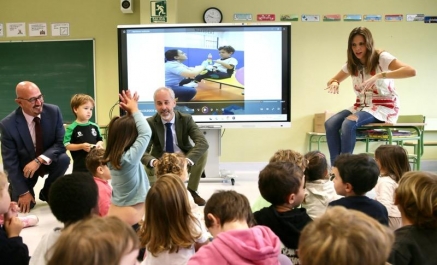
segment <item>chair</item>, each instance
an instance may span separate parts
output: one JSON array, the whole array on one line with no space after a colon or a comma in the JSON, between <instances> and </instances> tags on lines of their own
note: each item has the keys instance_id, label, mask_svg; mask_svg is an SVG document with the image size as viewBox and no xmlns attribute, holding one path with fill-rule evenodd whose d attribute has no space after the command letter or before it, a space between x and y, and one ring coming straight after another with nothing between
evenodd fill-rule
<instances>
[{"instance_id":1,"label":"chair","mask_svg":"<svg viewBox=\"0 0 437 265\"><path fill-rule=\"evenodd\" d=\"M400 115L396 124L388 125L390 124L372 124L368 126L364 126L359 129L369 129L373 128L386 131L387 135L382 138L378 137L367 136L366 141L366 150L368 153L368 145L371 140L383 140L390 144L395 143L399 145L404 146L407 140L409 144L412 143L415 148L413 154L408 155L410 161L413 165L413 170L420 170L420 160L423 154L423 135L425 120L425 115Z\"/></svg>"}]
</instances>

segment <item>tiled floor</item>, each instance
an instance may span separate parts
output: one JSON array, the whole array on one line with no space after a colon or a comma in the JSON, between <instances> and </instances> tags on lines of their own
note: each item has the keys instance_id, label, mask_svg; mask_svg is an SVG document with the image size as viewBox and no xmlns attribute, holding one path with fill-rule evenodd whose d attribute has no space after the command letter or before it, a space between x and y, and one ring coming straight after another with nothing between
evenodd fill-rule
<instances>
[{"instance_id":1,"label":"tiled floor","mask_svg":"<svg viewBox=\"0 0 437 265\"><path fill-rule=\"evenodd\" d=\"M231 189L243 194L246 195L251 203L259 196L259 193L257 185L258 171L244 171L238 172L238 171L234 173L237 177L234 186L232 186L230 181L227 183L223 183L215 179L214 180L203 179L200 184L199 189L199 193L204 199L208 199L216 190L227 190ZM58 222L54 216L53 216L47 203L43 202L37 200L37 204L30 214L38 215L39 221L38 226L23 229L21 235L24 241L27 245L29 249L29 254L32 255L42 236L55 227L62 227L62 223ZM40 178L35 188L36 195L42 187L44 181Z\"/></svg>"}]
</instances>

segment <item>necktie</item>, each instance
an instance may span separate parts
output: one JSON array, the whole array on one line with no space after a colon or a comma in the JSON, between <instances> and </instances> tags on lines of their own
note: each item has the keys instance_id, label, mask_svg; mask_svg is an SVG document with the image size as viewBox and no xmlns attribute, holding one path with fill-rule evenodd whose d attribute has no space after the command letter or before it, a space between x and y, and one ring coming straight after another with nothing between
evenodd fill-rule
<instances>
[{"instance_id":1,"label":"necktie","mask_svg":"<svg viewBox=\"0 0 437 265\"><path fill-rule=\"evenodd\" d=\"M42 130L39 117L35 117L34 119L35 125L35 147L36 157L37 157L43 153L43 139Z\"/></svg>"},{"instance_id":2,"label":"necktie","mask_svg":"<svg viewBox=\"0 0 437 265\"><path fill-rule=\"evenodd\" d=\"M166 131L166 136L165 151L169 153L174 153L173 139L172 128L171 130L172 123L165 123Z\"/></svg>"},{"instance_id":3,"label":"necktie","mask_svg":"<svg viewBox=\"0 0 437 265\"><path fill-rule=\"evenodd\" d=\"M34 119L35 125L34 130L35 128L35 149L36 157L40 156L43 152L43 135L39 117L35 117ZM44 174L44 167L41 165L37 171L36 170L35 175L39 176L43 176Z\"/></svg>"}]
</instances>

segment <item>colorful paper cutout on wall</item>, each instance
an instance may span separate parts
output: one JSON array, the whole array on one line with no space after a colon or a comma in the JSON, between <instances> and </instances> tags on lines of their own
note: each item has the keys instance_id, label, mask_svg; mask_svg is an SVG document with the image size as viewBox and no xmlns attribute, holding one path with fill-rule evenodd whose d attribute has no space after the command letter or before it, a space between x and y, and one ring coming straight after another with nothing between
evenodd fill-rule
<instances>
[{"instance_id":1,"label":"colorful paper cutout on wall","mask_svg":"<svg viewBox=\"0 0 437 265\"><path fill-rule=\"evenodd\" d=\"M380 15L364 15L363 18L364 21L369 22L377 22L382 21L382 16Z\"/></svg>"},{"instance_id":2,"label":"colorful paper cutout on wall","mask_svg":"<svg viewBox=\"0 0 437 265\"><path fill-rule=\"evenodd\" d=\"M341 14L328 14L323 16L323 20L324 22L337 21L341 21Z\"/></svg>"},{"instance_id":3,"label":"colorful paper cutout on wall","mask_svg":"<svg viewBox=\"0 0 437 265\"><path fill-rule=\"evenodd\" d=\"M392 14L388 15L385 15L385 21L388 22L399 22L403 20L403 15L401 14Z\"/></svg>"},{"instance_id":4,"label":"colorful paper cutout on wall","mask_svg":"<svg viewBox=\"0 0 437 265\"><path fill-rule=\"evenodd\" d=\"M281 14L280 16L280 20L283 21L298 21L299 15L289 14Z\"/></svg>"},{"instance_id":5,"label":"colorful paper cutout on wall","mask_svg":"<svg viewBox=\"0 0 437 265\"><path fill-rule=\"evenodd\" d=\"M343 21L360 21L362 20L362 16L357 14L347 14L343 16Z\"/></svg>"}]
</instances>

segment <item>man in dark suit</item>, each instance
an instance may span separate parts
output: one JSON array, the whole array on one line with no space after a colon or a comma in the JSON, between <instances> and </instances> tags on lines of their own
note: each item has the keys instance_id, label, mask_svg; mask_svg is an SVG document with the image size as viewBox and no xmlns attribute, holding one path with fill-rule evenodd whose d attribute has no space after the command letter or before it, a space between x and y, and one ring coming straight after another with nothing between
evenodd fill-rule
<instances>
[{"instance_id":1,"label":"man in dark suit","mask_svg":"<svg viewBox=\"0 0 437 265\"><path fill-rule=\"evenodd\" d=\"M62 116L59 107L49 104L44 104L44 98L37 85L28 81L23 81L18 84L16 88L16 93L17 97L15 100L19 107L0 122L1 140L1 149L4 169L11 184L11 196L12 200L18 202L21 212L26 213L35 205L35 195L33 189L38 179L38 176L48 175L43 188L39 194L39 199L43 201L48 201L48 197L50 185L59 177L63 176L69 165L71 159L66 155L66 150L63 144L64 131Z\"/></svg>"},{"instance_id":2,"label":"man in dark suit","mask_svg":"<svg viewBox=\"0 0 437 265\"><path fill-rule=\"evenodd\" d=\"M156 179L154 172L155 161L160 158L164 152L183 152L187 158L190 169L190 175L188 183L188 190L193 197L195 203L201 206L205 205L205 200L198 195L197 191L201 176L206 164L207 158L207 151L209 146L205 137L192 118L191 114L186 114L173 110L176 105L175 95L172 89L164 87L157 89L154 94L154 100L157 113L153 116L147 119L152 131L152 137L145 154L142 159L142 163L146 166L146 171L149 177L149 181L153 184ZM169 137L173 138L172 144L166 147L166 141ZM167 128L171 128L171 137L168 134ZM194 142L194 146L190 143L190 138Z\"/></svg>"}]
</instances>

